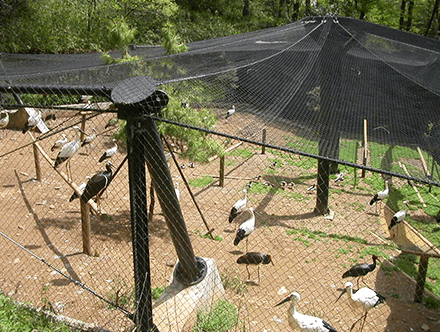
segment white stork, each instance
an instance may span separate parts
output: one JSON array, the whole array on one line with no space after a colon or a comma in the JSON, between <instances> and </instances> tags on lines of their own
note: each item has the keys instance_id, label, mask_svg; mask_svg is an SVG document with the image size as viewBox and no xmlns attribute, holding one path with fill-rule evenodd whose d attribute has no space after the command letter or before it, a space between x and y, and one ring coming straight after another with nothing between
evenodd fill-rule
<instances>
[{"instance_id":1,"label":"white stork","mask_svg":"<svg viewBox=\"0 0 440 332\"><path fill-rule=\"evenodd\" d=\"M62 136L62 138L56 141L51 148L51 150L52 152L60 148L68 142L68 140L67 135L63 133L61 136Z\"/></svg>"},{"instance_id":2,"label":"white stork","mask_svg":"<svg viewBox=\"0 0 440 332\"><path fill-rule=\"evenodd\" d=\"M389 189L389 182L387 179L385 182L385 186L386 188L384 190L380 191L374 195L369 204L372 205L376 203L376 215L377 213L377 204L380 203L386 199L389 195L390 190ZM381 207L379 211L380 213L381 209Z\"/></svg>"},{"instance_id":3,"label":"white stork","mask_svg":"<svg viewBox=\"0 0 440 332\"><path fill-rule=\"evenodd\" d=\"M244 211L246 207L247 203L247 190L245 189L243 189L244 197L236 201L233 206L230 212L229 219L229 223L232 223L234 219Z\"/></svg>"},{"instance_id":4,"label":"white stork","mask_svg":"<svg viewBox=\"0 0 440 332\"><path fill-rule=\"evenodd\" d=\"M353 309L364 309L365 311L364 315L362 316L351 326L350 331L353 330L354 326L363 318L363 322L361 327L361 331L362 331L369 310L377 306L385 301L385 297L384 297L375 291L367 287L360 288L356 293L353 293L353 284L350 282L346 282L344 288L336 301L338 301L344 293L349 293L349 298L350 304Z\"/></svg>"},{"instance_id":5,"label":"white stork","mask_svg":"<svg viewBox=\"0 0 440 332\"><path fill-rule=\"evenodd\" d=\"M277 306L287 302L292 301L288 310L288 318L289 326L294 330L300 329L301 331L312 332L336 332L338 331L328 323L322 319L317 317L312 316L303 314L298 312L295 307L300 299L300 294L297 292L292 292L288 297L276 305Z\"/></svg>"},{"instance_id":6,"label":"white stork","mask_svg":"<svg viewBox=\"0 0 440 332\"><path fill-rule=\"evenodd\" d=\"M406 216L407 213L406 212L408 208L407 205L408 201L405 200L403 203L404 207L404 209L399 211L394 214L390 222L390 224L388 228L390 230L397 224L402 222Z\"/></svg>"},{"instance_id":7,"label":"white stork","mask_svg":"<svg viewBox=\"0 0 440 332\"><path fill-rule=\"evenodd\" d=\"M75 139L67 143L62 147L60 152L59 152L55 161L54 168L56 168L62 163L65 161L70 160L71 157L76 154L80 146L80 137L79 133L84 131L82 131L78 126L75 126L71 128L75 131L76 135ZM68 161L66 164L66 170L68 173L69 180L71 178L71 174L69 175L70 170L69 172L70 166Z\"/></svg>"},{"instance_id":8,"label":"white stork","mask_svg":"<svg viewBox=\"0 0 440 332\"><path fill-rule=\"evenodd\" d=\"M106 150L101 157L100 156L99 162L101 162L112 157L113 156L117 153L118 147L116 143L116 139L113 139L114 146L113 147Z\"/></svg>"},{"instance_id":9,"label":"white stork","mask_svg":"<svg viewBox=\"0 0 440 332\"><path fill-rule=\"evenodd\" d=\"M252 206L251 208L250 206L249 210L251 213L251 217L242 223L236 233L236 236L234 241L234 245L238 245L240 241L246 238L246 253L248 250L248 236L254 231L255 227L255 217Z\"/></svg>"},{"instance_id":10,"label":"white stork","mask_svg":"<svg viewBox=\"0 0 440 332\"><path fill-rule=\"evenodd\" d=\"M90 136L85 137L81 144L81 147L83 147L87 145L87 146L91 144L94 139L95 139L97 135L96 134L96 128L92 128L93 134L89 135Z\"/></svg>"}]
</instances>

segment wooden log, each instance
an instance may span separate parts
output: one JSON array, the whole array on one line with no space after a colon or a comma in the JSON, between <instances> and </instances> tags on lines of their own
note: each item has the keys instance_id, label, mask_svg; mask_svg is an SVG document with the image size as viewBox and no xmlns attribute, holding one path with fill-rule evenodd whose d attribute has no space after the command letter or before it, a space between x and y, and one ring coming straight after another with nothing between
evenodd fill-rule
<instances>
[{"instance_id":1,"label":"wooden log","mask_svg":"<svg viewBox=\"0 0 440 332\"><path fill-rule=\"evenodd\" d=\"M417 188L417 187L414 186L412 182L408 180L408 184L412 186L412 187L415 191L419 199L423 206L423 207L427 207L427 206L423 198L419 192ZM403 164L399 161L399 165L404 171L407 176L411 176L410 175L405 165Z\"/></svg>"},{"instance_id":2,"label":"wooden log","mask_svg":"<svg viewBox=\"0 0 440 332\"><path fill-rule=\"evenodd\" d=\"M82 115L81 125L81 129L82 131L80 133L80 142L84 142L83 141L85 137L85 133L84 135L85 130L86 122L87 115L85 113L81 113Z\"/></svg>"},{"instance_id":3,"label":"wooden log","mask_svg":"<svg viewBox=\"0 0 440 332\"><path fill-rule=\"evenodd\" d=\"M29 131L29 134L34 142L35 145L39 152L50 165L61 177L77 194L81 196L82 193L78 186L73 182L69 180L66 174L62 171L56 168L54 168L54 164L52 160L35 140L32 134ZM92 200L89 200L88 204L93 212L99 215L98 210L96 203Z\"/></svg>"},{"instance_id":4,"label":"wooden log","mask_svg":"<svg viewBox=\"0 0 440 332\"><path fill-rule=\"evenodd\" d=\"M266 134L267 136L266 129L265 127L262 132L262 144L263 142L262 148L262 152L260 153L265 154L265 147L266 149L265 145L267 140Z\"/></svg>"},{"instance_id":5,"label":"wooden log","mask_svg":"<svg viewBox=\"0 0 440 332\"><path fill-rule=\"evenodd\" d=\"M422 303L423 299L424 289L426 281L426 276L427 274L429 257L425 256L427 255L423 255L421 256L420 257L419 268L416 287L414 301L418 303Z\"/></svg>"},{"instance_id":6,"label":"wooden log","mask_svg":"<svg viewBox=\"0 0 440 332\"><path fill-rule=\"evenodd\" d=\"M223 155L220 159L220 163L219 178L219 185L220 187L224 187L225 177L225 168L224 170L225 164L225 158Z\"/></svg>"},{"instance_id":7,"label":"wooden log","mask_svg":"<svg viewBox=\"0 0 440 332\"><path fill-rule=\"evenodd\" d=\"M91 233L90 214L90 210L89 205L85 203L80 198L81 212L81 222L82 230L83 248L83 252L88 255L90 256L92 255L91 244Z\"/></svg>"},{"instance_id":8,"label":"wooden log","mask_svg":"<svg viewBox=\"0 0 440 332\"><path fill-rule=\"evenodd\" d=\"M417 147L417 150L420 156L421 161L425 176L429 177L431 175L428 169L426 161L420 148L421 147Z\"/></svg>"}]
</instances>

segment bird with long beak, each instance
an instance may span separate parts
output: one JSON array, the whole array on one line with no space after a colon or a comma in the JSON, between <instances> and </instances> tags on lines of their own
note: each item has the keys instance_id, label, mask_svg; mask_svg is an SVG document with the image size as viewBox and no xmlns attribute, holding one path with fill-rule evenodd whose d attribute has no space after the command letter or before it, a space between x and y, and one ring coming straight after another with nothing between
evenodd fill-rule
<instances>
[{"instance_id":1,"label":"bird with long beak","mask_svg":"<svg viewBox=\"0 0 440 332\"><path fill-rule=\"evenodd\" d=\"M359 279L362 279L362 282L364 276L373 271L376 267L376 261L377 261L381 262L377 255L373 255L372 257L373 263L371 264L366 263L358 264L357 264L353 266L342 275L342 278L353 277L360 277L362 278L358 278L358 282L357 286L359 287Z\"/></svg>"},{"instance_id":2,"label":"bird with long beak","mask_svg":"<svg viewBox=\"0 0 440 332\"><path fill-rule=\"evenodd\" d=\"M337 330L328 323L322 319L317 317L307 315L300 313L296 310L296 305L300 299L300 294L297 292L292 292L288 297L276 305L277 306L281 305L284 303L291 301L290 306L288 310L288 322L290 327L294 330L300 329L301 331L312 332L337 332Z\"/></svg>"},{"instance_id":3,"label":"bird with long beak","mask_svg":"<svg viewBox=\"0 0 440 332\"><path fill-rule=\"evenodd\" d=\"M274 264L270 255L265 254L257 252L249 252L244 255L240 256L237 260L238 265L239 264L244 264L246 265L246 269L248 273L248 280L250 280L250 273L248 269L249 264L250 265L257 265L258 275L258 282L260 282L260 276L259 269L260 265L266 265L270 263Z\"/></svg>"},{"instance_id":4,"label":"bird with long beak","mask_svg":"<svg viewBox=\"0 0 440 332\"><path fill-rule=\"evenodd\" d=\"M336 302L341 298L343 294L348 293L349 295L350 306L355 310L358 309L364 309L365 313L356 321L353 324L350 329L351 332L355 326L363 317L363 321L361 327L361 332L364 325L367 317L368 311L373 308L384 302L385 298L374 290L367 287L364 287L353 293L353 284L350 282L346 282L342 291Z\"/></svg>"},{"instance_id":5,"label":"bird with long beak","mask_svg":"<svg viewBox=\"0 0 440 332\"><path fill-rule=\"evenodd\" d=\"M85 188L81 196L81 200L86 203L92 198L96 196L97 204L99 208L100 195L102 194L103 190L107 188L111 181L113 176L112 171L113 166L111 162L107 160L106 166L106 170L99 172L92 177L87 183Z\"/></svg>"}]
</instances>

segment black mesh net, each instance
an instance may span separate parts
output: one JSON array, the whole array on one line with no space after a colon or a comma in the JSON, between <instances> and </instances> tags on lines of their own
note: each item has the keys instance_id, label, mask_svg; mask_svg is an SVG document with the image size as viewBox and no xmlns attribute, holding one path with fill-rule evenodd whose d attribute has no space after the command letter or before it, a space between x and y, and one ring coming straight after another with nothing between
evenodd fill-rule
<instances>
[{"instance_id":1,"label":"black mesh net","mask_svg":"<svg viewBox=\"0 0 440 332\"><path fill-rule=\"evenodd\" d=\"M5 210L0 220L1 290L15 299L90 324L113 330L128 329L137 319L149 310L149 298L153 298L154 323L162 330L179 331L197 321L195 331L220 330L274 331L290 329L287 308L273 307L294 290L302 295L297 307L300 312L323 318L338 330L348 330L364 311L352 311L347 294L334 304L346 281L352 281L355 289L365 286L340 276L356 263L373 263L372 254L384 261L364 278L365 284L388 299L370 310L363 331L398 331L438 324L439 312L412 302L418 296L415 281L421 251L440 258L440 253L428 236L433 232L439 204L440 76L438 41L349 18L311 17L285 26L189 44L187 53L167 55L162 47L132 46L129 55L139 57L133 62L105 66L99 54L46 55L2 54L0 72L1 111L0 152L0 202ZM172 297L182 289L174 288L158 299L171 280L195 272L179 263L192 260L192 255L207 258L209 289L194 289L195 307L187 297ZM79 185L104 170L107 160L112 160L112 179L105 190L82 205L72 194L83 192ZM53 146L63 135L80 146L75 154L54 167L65 143ZM396 268L399 259L413 252L411 277ZM434 290L439 264L431 258L428 272L429 290ZM246 197L246 207L230 222L230 213L235 203ZM395 211L407 212L406 219L388 229ZM375 194L389 187L389 195L369 204ZM242 240L239 229L251 224L254 217L255 224ZM415 318L402 320L402 313Z\"/></svg>"}]
</instances>

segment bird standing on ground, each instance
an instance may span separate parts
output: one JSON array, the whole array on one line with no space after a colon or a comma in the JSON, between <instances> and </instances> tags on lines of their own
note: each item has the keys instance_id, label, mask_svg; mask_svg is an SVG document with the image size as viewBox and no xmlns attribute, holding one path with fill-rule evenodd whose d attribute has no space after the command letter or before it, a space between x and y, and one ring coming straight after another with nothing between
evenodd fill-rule
<instances>
[{"instance_id":1,"label":"bird standing on ground","mask_svg":"<svg viewBox=\"0 0 440 332\"><path fill-rule=\"evenodd\" d=\"M278 306L289 301L292 301L288 310L288 319L289 325L293 330L300 329L301 331L312 332L336 332L338 331L328 323L322 319L317 317L306 315L298 312L295 307L300 299L300 294L297 292L292 292L288 297L275 306Z\"/></svg>"},{"instance_id":2,"label":"bird standing on ground","mask_svg":"<svg viewBox=\"0 0 440 332\"><path fill-rule=\"evenodd\" d=\"M80 146L80 138L79 133L83 131L77 126L72 127L76 134L76 138L73 140L67 143L62 147L60 152L59 152L55 161L54 168L56 168L62 163L67 160L69 160L66 164L66 170L68 174L69 180L71 177L69 174L70 165L69 165L70 159L73 155L75 155L78 150Z\"/></svg>"},{"instance_id":3,"label":"bird standing on ground","mask_svg":"<svg viewBox=\"0 0 440 332\"><path fill-rule=\"evenodd\" d=\"M2 129L6 127L9 123L9 113L6 111L2 110L0 113L0 128Z\"/></svg>"},{"instance_id":4,"label":"bird standing on ground","mask_svg":"<svg viewBox=\"0 0 440 332\"><path fill-rule=\"evenodd\" d=\"M235 112L236 111L235 109L235 105L232 105L232 108L227 111L226 114L225 119L227 119L232 116Z\"/></svg>"},{"instance_id":5,"label":"bird standing on ground","mask_svg":"<svg viewBox=\"0 0 440 332\"><path fill-rule=\"evenodd\" d=\"M106 170L99 172L92 177L87 183L85 188L81 196L81 200L86 203L92 198L96 196L97 198L97 204L99 207L99 201L100 193L106 188L107 188L112 178L112 163L109 161L107 161L106 166Z\"/></svg>"},{"instance_id":6,"label":"bird standing on ground","mask_svg":"<svg viewBox=\"0 0 440 332\"><path fill-rule=\"evenodd\" d=\"M32 109L28 109L28 110L32 110L31 112L32 116L31 114L27 119L24 127L22 131L23 135L24 134L29 130L35 128L40 121L42 121L42 118L41 111Z\"/></svg>"},{"instance_id":7,"label":"bird standing on ground","mask_svg":"<svg viewBox=\"0 0 440 332\"><path fill-rule=\"evenodd\" d=\"M92 128L93 134L86 137L84 139L81 144L81 147L83 147L92 143L92 142L96 137L97 136L96 133L96 128Z\"/></svg>"},{"instance_id":8,"label":"bird standing on ground","mask_svg":"<svg viewBox=\"0 0 440 332\"><path fill-rule=\"evenodd\" d=\"M373 205L375 202L376 204L376 214L377 212L377 204L382 202L384 200L389 196L389 180L385 181L385 186L386 188L384 190L380 191L374 195L370 202L370 205ZM381 208L379 211L380 212Z\"/></svg>"},{"instance_id":9,"label":"bird standing on ground","mask_svg":"<svg viewBox=\"0 0 440 332\"><path fill-rule=\"evenodd\" d=\"M255 217L252 206L251 208L250 206L249 210L251 213L251 217L247 220L242 223L236 233L236 236L234 241L234 245L238 245L240 241L246 238L246 253L248 250L248 238L250 234L254 231L255 227Z\"/></svg>"},{"instance_id":10,"label":"bird standing on ground","mask_svg":"<svg viewBox=\"0 0 440 332\"><path fill-rule=\"evenodd\" d=\"M118 147L116 143L116 139L113 139L114 146L111 148L107 149L101 157L100 156L99 162L101 162L107 159L112 157L113 156L117 153Z\"/></svg>"},{"instance_id":11,"label":"bird standing on ground","mask_svg":"<svg viewBox=\"0 0 440 332\"><path fill-rule=\"evenodd\" d=\"M353 277L361 277L363 279L364 276L373 271L376 267L376 263L377 259L380 263L378 256L374 255L372 256L373 262L372 264L365 263L361 264L357 264L353 266L342 275L342 278ZM359 278L358 279L358 285L357 285L359 288Z\"/></svg>"},{"instance_id":12,"label":"bird standing on ground","mask_svg":"<svg viewBox=\"0 0 440 332\"><path fill-rule=\"evenodd\" d=\"M67 138L66 134L63 133L61 136L62 136L62 138L56 141L52 147L51 148L52 153L55 150L60 148L65 144L68 142L68 138Z\"/></svg>"},{"instance_id":13,"label":"bird standing on ground","mask_svg":"<svg viewBox=\"0 0 440 332\"><path fill-rule=\"evenodd\" d=\"M263 264L265 265L271 263L273 264L272 260L270 255L262 254L264 253L254 252L249 252L242 256L241 256L237 259L237 263L240 264L246 264L246 269L248 273L248 280L250 280L250 273L248 269L248 265L252 264L253 265L257 265L258 273L258 282L260 282L259 266Z\"/></svg>"},{"instance_id":14,"label":"bird standing on ground","mask_svg":"<svg viewBox=\"0 0 440 332\"><path fill-rule=\"evenodd\" d=\"M356 293L353 293L353 284L350 282L346 282L344 288L336 301L337 302L341 297L345 293L349 293L349 298L350 304L353 309L357 309L360 308L365 310L364 316L362 316L351 326L350 331L353 330L354 326L363 318L364 318L362 323L361 330L362 331L369 310L377 306L385 301L385 297L384 297L375 291L367 287L360 288Z\"/></svg>"},{"instance_id":15,"label":"bird standing on ground","mask_svg":"<svg viewBox=\"0 0 440 332\"><path fill-rule=\"evenodd\" d=\"M397 224L402 222L406 216L407 206L408 201L403 201L404 209L399 211L395 213L390 222L390 224L388 228L390 230Z\"/></svg>"},{"instance_id":16,"label":"bird standing on ground","mask_svg":"<svg viewBox=\"0 0 440 332\"><path fill-rule=\"evenodd\" d=\"M229 223L232 223L235 218L245 210L247 203L247 190L245 189L243 189L244 197L236 201L233 206L230 212L229 219Z\"/></svg>"}]
</instances>

